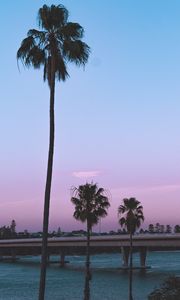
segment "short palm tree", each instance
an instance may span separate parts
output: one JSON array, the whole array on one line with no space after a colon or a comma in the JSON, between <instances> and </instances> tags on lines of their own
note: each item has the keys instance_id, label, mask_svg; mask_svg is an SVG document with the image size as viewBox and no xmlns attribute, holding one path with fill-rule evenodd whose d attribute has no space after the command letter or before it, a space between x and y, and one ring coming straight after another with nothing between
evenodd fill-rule
<instances>
[{"instance_id":1,"label":"short palm tree","mask_svg":"<svg viewBox=\"0 0 180 300\"><path fill-rule=\"evenodd\" d=\"M127 229L127 230L130 235L130 257L129 276L129 300L133 300L132 291L132 253L133 241L132 237L138 227L139 228L142 222L143 220L144 222L143 208L139 201L134 198L128 198L130 199L125 198L124 200L123 198L123 204L118 207L118 214L120 218L119 220L119 224L123 227Z\"/></svg>"},{"instance_id":2,"label":"short palm tree","mask_svg":"<svg viewBox=\"0 0 180 300\"><path fill-rule=\"evenodd\" d=\"M47 240L48 234L49 214L50 198L52 175L54 144L54 110L55 88L55 80L64 81L68 78L67 63L69 62L73 62L78 66L83 65L87 62L90 50L87 44L81 41L84 31L82 27L77 23L68 22L68 10L62 5L55 6L54 4L50 6L45 5L39 9L38 18L40 30L32 29L28 31L27 36L22 42L20 47L17 52L17 59L22 61L26 67L33 67L38 70L42 65L44 72L44 80L47 81L50 89L50 129L49 148L47 172L44 203L43 228L42 255L41 266L40 288L39 293L39 300L43 300L45 292L46 266L47 262Z\"/></svg>"},{"instance_id":3,"label":"short palm tree","mask_svg":"<svg viewBox=\"0 0 180 300\"><path fill-rule=\"evenodd\" d=\"M86 259L86 271L84 291L84 300L90 300L90 290L89 283L91 279L90 266L90 233L92 229L93 225L97 224L101 218L107 216L107 210L110 205L108 197L106 196L103 188L98 188L97 184L89 183L84 184L86 185L81 185L77 188L73 188L73 196L71 199L72 203L75 205L74 218L82 222L86 222L87 228L87 236Z\"/></svg>"}]
</instances>

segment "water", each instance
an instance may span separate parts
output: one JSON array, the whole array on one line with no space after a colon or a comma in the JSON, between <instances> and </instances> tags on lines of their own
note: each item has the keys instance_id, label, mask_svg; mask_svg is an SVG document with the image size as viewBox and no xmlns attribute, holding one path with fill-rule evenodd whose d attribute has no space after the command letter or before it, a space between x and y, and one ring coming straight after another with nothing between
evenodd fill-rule
<instances>
[{"instance_id":1,"label":"water","mask_svg":"<svg viewBox=\"0 0 180 300\"><path fill-rule=\"evenodd\" d=\"M1 262L0 265L0 300L37 300L39 279L40 257L27 257L21 259L15 263ZM93 276L91 284L91 300L124 300L128 299L128 272L118 269L121 265L121 257L117 254L104 254L92 256L91 261L91 265L93 272ZM85 256L72 256L67 258L70 262L66 268L62 269L57 264L53 264L48 268L47 275L47 281L46 300L80 300L83 298L84 268ZM147 265L151 266L151 269L148 269L145 274L141 274L138 270L133 270L133 288L134 300L143 300L147 299L147 295L166 278L171 275L180 275L180 252L154 252L147 255ZM134 254L134 265L139 265L139 259L138 254ZM52 257L52 259L57 261L57 257Z\"/></svg>"}]
</instances>

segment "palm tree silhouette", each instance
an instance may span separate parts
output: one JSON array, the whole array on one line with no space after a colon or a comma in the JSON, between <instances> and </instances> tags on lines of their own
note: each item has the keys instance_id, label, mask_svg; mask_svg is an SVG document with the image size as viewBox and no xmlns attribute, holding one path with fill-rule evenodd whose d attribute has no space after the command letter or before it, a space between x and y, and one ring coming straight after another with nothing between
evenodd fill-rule
<instances>
[{"instance_id":1,"label":"palm tree silhouette","mask_svg":"<svg viewBox=\"0 0 180 300\"><path fill-rule=\"evenodd\" d=\"M143 220L144 222L143 208L139 201L134 198L124 198L123 200L123 204L118 207L118 214L120 218L119 220L119 224L123 227L127 229L127 230L130 235L130 254L129 252L130 257L129 276L129 300L133 300L132 291L132 267L133 263L132 258L132 252L133 242L132 238L137 228L139 228L142 222Z\"/></svg>"},{"instance_id":2,"label":"palm tree silhouette","mask_svg":"<svg viewBox=\"0 0 180 300\"><path fill-rule=\"evenodd\" d=\"M47 259L47 242L48 234L49 214L50 198L52 175L54 144L54 109L55 87L55 80L65 81L69 75L67 69L67 62L73 62L78 66L83 65L87 62L90 50L87 44L81 41L84 31L82 27L77 23L68 22L68 10L62 5L55 6L53 5L49 6L45 5L39 9L38 16L39 26L41 30L32 29L28 31L27 36L22 42L20 47L17 52L17 59L20 59L27 68L31 66L38 70L43 65L44 73L44 81L47 81L50 89L50 128L49 147L48 158L47 173L45 191L44 204L43 227L42 255L41 264L41 270L39 294L39 300L43 300L45 292L46 269Z\"/></svg>"},{"instance_id":3,"label":"palm tree silhouette","mask_svg":"<svg viewBox=\"0 0 180 300\"><path fill-rule=\"evenodd\" d=\"M84 290L84 300L90 300L90 290L89 283L91 279L90 264L90 234L93 225L97 224L101 218L107 216L107 210L110 205L109 200L107 196L105 196L105 192L103 188L98 188L97 184L89 183L84 184L86 185L81 185L77 188L73 188L73 194L74 196L70 199L75 206L75 210L73 215L75 219L79 220L82 222L86 222L87 228L87 236L86 259L86 272Z\"/></svg>"}]
</instances>

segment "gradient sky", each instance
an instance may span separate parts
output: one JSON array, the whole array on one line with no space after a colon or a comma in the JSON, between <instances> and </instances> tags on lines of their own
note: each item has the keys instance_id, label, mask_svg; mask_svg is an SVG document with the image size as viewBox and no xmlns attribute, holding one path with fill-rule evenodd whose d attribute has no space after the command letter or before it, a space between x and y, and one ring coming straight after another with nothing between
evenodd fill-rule
<instances>
[{"instance_id":1,"label":"gradient sky","mask_svg":"<svg viewBox=\"0 0 180 300\"><path fill-rule=\"evenodd\" d=\"M16 52L28 30L37 27L37 11L44 4L64 4L70 13L69 20L80 23L85 29L85 40L91 48L91 56L84 70L69 64L70 78L64 83L56 83L56 130L54 168L50 214L50 230L55 229L59 226L64 230L84 228L82 224L72 219L73 209L70 199L72 187L92 180L109 191L111 195L111 206L108 217L102 221L102 230L118 229L117 209L124 197L136 197L144 205L145 226L150 223L179 224L180 198L180 33L180 0L125 0L101 1L93 0L35 1L21 0L15 1L7 0L1 3L0 20L1 48L0 62L1 94L0 125L1 146L0 167L0 226L9 224L12 219L16 220L18 230L42 230L42 213L47 160L49 125L49 90L42 78L42 70L24 69L21 64L19 73L16 60Z\"/></svg>"}]
</instances>

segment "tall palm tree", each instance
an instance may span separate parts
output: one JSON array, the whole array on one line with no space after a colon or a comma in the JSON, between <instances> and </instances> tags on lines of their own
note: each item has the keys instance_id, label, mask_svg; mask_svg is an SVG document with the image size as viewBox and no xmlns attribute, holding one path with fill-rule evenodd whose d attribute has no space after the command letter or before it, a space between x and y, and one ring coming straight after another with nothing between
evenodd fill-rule
<instances>
[{"instance_id":1,"label":"tall palm tree","mask_svg":"<svg viewBox=\"0 0 180 300\"><path fill-rule=\"evenodd\" d=\"M123 200L123 204L118 207L118 214L120 218L119 220L119 224L123 227L127 229L127 230L130 235L130 250L129 254L130 256L129 275L129 300L133 300L132 291L132 267L133 262L132 260L133 234L135 233L136 229L140 227L140 226L143 220L144 222L143 208L139 201L134 198L124 198Z\"/></svg>"},{"instance_id":2,"label":"tall palm tree","mask_svg":"<svg viewBox=\"0 0 180 300\"><path fill-rule=\"evenodd\" d=\"M17 52L17 59L22 61L27 68L31 66L38 70L42 65L44 72L44 81L47 81L50 89L50 130L49 147L47 172L44 203L43 226L42 256L41 263L40 289L39 290L39 300L43 300L45 292L46 266L47 262L47 240L48 234L49 214L50 198L52 175L54 144L54 110L55 88L55 80L64 81L68 78L67 63L72 62L79 66L83 65L87 62L90 50L87 44L81 41L83 37L84 31L82 27L77 23L68 22L68 10L62 5L55 6L54 4L50 6L45 5L39 9L38 16L39 26L40 30L32 29L28 31L27 36L22 42L20 47Z\"/></svg>"},{"instance_id":3,"label":"tall palm tree","mask_svg":"<svg viewBox=\"0 0 180 300\"><path fill-rule=\"evenodd\" d=\"M73 196L71 199L72 203L75 205L74 218L82 222L86 222L87 230L87 236L86 259L86 272L84 290L84 300L90 300L90 289L89 284L91 279L90 264L90 233L92 229L93 225L97 224L101 218L107 216L107 210L110 205L108 197L106 196L103 188L98 188L97 184L89 183L84 184L86 185L80 185L77 189L76 186L73 190Z\"/></svg>"}]
</instances>

